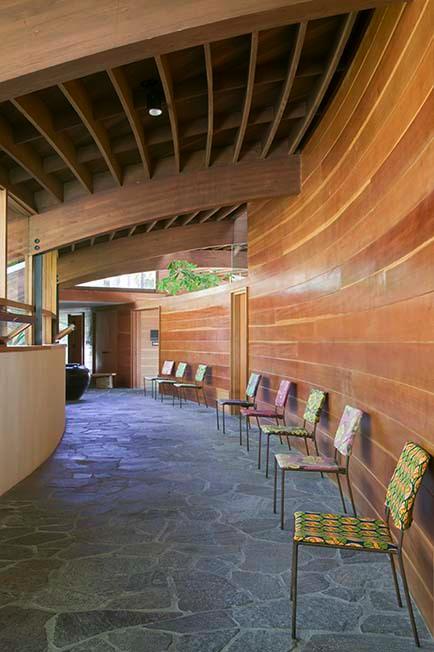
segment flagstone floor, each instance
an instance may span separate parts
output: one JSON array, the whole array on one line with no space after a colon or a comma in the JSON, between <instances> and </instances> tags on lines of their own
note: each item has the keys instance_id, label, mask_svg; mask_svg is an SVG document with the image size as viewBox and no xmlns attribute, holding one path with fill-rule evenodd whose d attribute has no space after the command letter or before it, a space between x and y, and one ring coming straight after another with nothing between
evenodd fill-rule
<instances>
[{"instance_id":1,"label":"flagstone floor","mask_svg":"<svg viewBox=\"0 0 434 652\"><path fill-rule=\"evenodd\" d=\"M256 435L249 454L239 446L236 418L229 419L229 433L216 432L214 411L190 404L182 409L154 401L133 390L89 391L80 402L68 405L67 431L59 448L46 464L0 499L0 652L117 652L289 652L296 649L305 652L406 652L414 648L406 611L397 607L387 560L372 555L323 550L301 551L299 585L299 642L291 642L289 590L292 512L297 509L340 511L340 503L334 486L327 480L297 473L287 481L287 529L281 532L277 518L272 512L272 480L256 469ZM434 646L420 617L418 621L424 649L434 651Z\"/></svg>"}]
</instances>

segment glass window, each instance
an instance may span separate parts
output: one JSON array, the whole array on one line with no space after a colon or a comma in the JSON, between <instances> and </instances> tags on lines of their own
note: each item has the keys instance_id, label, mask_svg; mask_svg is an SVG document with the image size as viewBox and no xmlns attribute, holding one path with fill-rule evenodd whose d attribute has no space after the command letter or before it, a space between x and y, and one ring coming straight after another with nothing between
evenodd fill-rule
<instances>
[{"instance_id":1,"label":"glass window","mask_svg":"<svg viewBox=\"0 0 434 652\"><path fill-rule=\"evenodd\" d=\"M8 299L19 302L25 302L25 261L20 262L7 265L7 291Z\"/></svg>"},{"instance_id":2,"label":"glass window","mask_svg":"<svg viewBox=\"0 0 434 652\"><path fill-rule=\"evenodd\" d=\"M156 290L156 271L151 271L149 272L141 272L110 277L106 278L79 284L81 286L87 287L132 289L147 290Z\"/></svg>"}]
</instances>

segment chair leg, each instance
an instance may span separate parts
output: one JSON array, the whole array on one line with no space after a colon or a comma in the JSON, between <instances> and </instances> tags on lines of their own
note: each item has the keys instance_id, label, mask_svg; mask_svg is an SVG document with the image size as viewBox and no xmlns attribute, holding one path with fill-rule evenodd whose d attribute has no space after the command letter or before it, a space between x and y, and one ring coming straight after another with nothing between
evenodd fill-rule
<instances>
[{"instance_id":1,"label":"chair leg","mask_svg":"<svg viewBox=\"0 0 434 652\"><path fill-rule=\"evenodd\" d=\"M401 609L403 605L401 597L399 587L396 570L394 561L393 556L393 554L389 554L389 557L391 565L393 579L397 598L398 605Z\"/></svg>"},{"instance_id":2,"label":"chair leg","mask_svg":"<svg viewBox=\"0 0 434 652\"><path fill-rule=\"evenodd\" d=\"M222 410L222 414L223 430L223 434L225 434L225 406L223 403Z\"/></svg>"},{"instance_id":3,"label":"chair leg","mask_svg":"<svg viewBox=\"0 0 434 652\"><path fill-rule=\"evenodd\" d=\"M319 452L318 445L315 437L314 440L314 445L316 452L317 456L319 456ZM321 471L321 478L324 478L324 475Z\"/></svg>"},{"instance_id":4,"label":"chair leg","mask_svg":"<svg viewBox=\"0 0 434 652\"><path fill-rule=\"evenodd\" d=\"M241 410L240 408L239 415L239 430L240 446L242 446L242 419Z\"/></svg>"},{"instance_id":5,"label":"chair leg","mask_svg":"<svg viewBox=\"0 0 434 652\"><path fill-rule=\"evenodd\" d=\"M277 514L277 477L278 471L277 460L275 457L274 466L274 482L273 503L273 513Z\"/></svg>"},{"instance_id":6,"label":"chair leg","mask_svg":"<svg viewBox=\"0 0 434 652\"><path fill-rule=\"evenodd\" d=\"M199 392L197 387L196 386L195 390L197 402L200 407L201 404L200 403Z\"/></svg>"},{"instance_id":7,"label":"chair leg","mask_svg":"<svg viewBox=\"0 0 434 652\"><path fill-rule=\"evenodd\" d=\"M144 377L143 381L144 385L143 386L143 391L145 397L146 395L146 380Z\"/></svg>"},{"instance_id":8,"label":"chair leg","mask_svg":"<svg viewBox=\"0 0 434 652\"><path fill-rule=\"evenodd\" d=\"M349 475L349 473L347 473L347 481L350 498L350 499L352 506L354 516L357 517L357 512L354 499L351 485Z\"/></svg>"},{"instance_id":9,"label":"chair leg","mask_svg":"<svg viewBox=\"0 0 434 652\"><path fill-rule=\"evenodd\" d=\"M292 568L291 579L291 588L292 610L292 639L296 639L296 621L297 599L297 586L298 564L298 543L293 542Z\"/></svg>"},{"instance_id":10,"label":"chair leg","mask_svg":"<svg viewBox=\"0 0 434 652\"><path fill-rule=\"evenodd\" d=\"M340 478L339 473L336 474L338 486L342 503L344 512L346 515L347 511L345 501Z\"/></svg>"},{"instance_id":11,"label":"chair leg","mask_svg":"<svg viewBox=\"0 0 434 652\"><path fill-rule=\"evenodd\" d=\"M269 458L270 440L270 436L271 435L267 434L267 438L266 455L266 478L270 477L269 476Z\"/></svg>"},{"instance_id":12,"label":"chair leg","mask_svg":"<svg viewBox=\"0 0 434 652\"><path fill-rule=\"evenodd\" d=\"M283 531L284 527L284 505L285 483L285 471L282 467L281 472L281 510L280 508L281 514L280 513L281 528Z\"/></svg>"},{"instance_id":13,"label":"chair leg","mask_svg":"<svg viewBox=\"0 0 434 652\"><path fill-rule=\"evenodd\" d=\"M250 439L249 434L250 430L248 424L249 420L247 416L247 426L246 431L247 449L248 453L250 449Z\"/></svg>"},{"instance_id":14,"label":"chair leg","mask_svg":"<svg viewBox=\"0 0 434 652\"><path fill-rule=\"evenodd\" d=\"M415 620L411 599L408 587L401 551L398 551L398 561L401 575L403 583L404 593L411 623L414 638L416 646L420 648L420 643Z\"/></svg>"},{"instance_id":15,"label":"chair leg","mask_svg":"<svg viewBox=\"0 0 434 652\"><path fill-rule=\"evenodd\" d=\"M208 408L208 404L205 391L203 387L201 389L203 395L204 403L206 407L207 408Z\"/></svg>"},{"instance_id":16,"label":"chair leg","mask_svg":"<svg viewBox=\"0 0 434 652\"><path fill-rule=\"evenodd\" d=\"M262 430L260 427L259 434L259 438L258 457L258 469L262 468L261 467L261 461L262 443Z\"/></svg>"},{"instance_id":17,"label":"chair leg","mask_svg":"<svg viewBox=\"0 0 434 652\"><path fill-rule=\"evenodd\" d=\"M288 448L291 452L290 438L288 435L286 439L287 439L287 442Z\"/></svg>"},{"instance_id":18,"label":"chair leg","mask_svg":"<svg viewBox=\"0 0 434 652\"><path fill-rule=\"evenodd\" d=\"M305 436L304 438L305 444L307 455L309 455L309 450L307 442L307 438Z\"/></svg>"},{"instance_id":19,"label":"chair leg","mask_svg":"<svg viewBox=\"0 0 434 652\"><path fill-rule=\"evenodd\" d=\"M174 387L172 387L172 405L174 408L175 404L175 395L178 390Z\"/></svg>"},{"instance_id":20,"label":"chair leg","mask_svg":"<svg viewBox=\"0 0 434 652\"><path fill-rule=\"evenodd\" d=\"M217 428L219 431L219 415L218 404L218 400L216 400L215 402L216 414Z\"/></svg>"}]
</instances>

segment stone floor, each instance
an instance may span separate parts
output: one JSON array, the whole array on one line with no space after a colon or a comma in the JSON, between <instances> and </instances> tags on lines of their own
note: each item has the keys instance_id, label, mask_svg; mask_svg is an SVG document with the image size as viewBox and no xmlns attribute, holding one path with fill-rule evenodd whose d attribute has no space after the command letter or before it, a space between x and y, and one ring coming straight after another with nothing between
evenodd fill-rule
<instances>
[{"instance_id":1,"label":"stone floor","mask_svg":"<svg viewBox=\"0 0 434 652\"><path fill-rule=\"evenodd\" d=\"M190 404L182 410L158 403L133 390L89 391L82 401L68 406L67 433L53 458L0 500L0 652L51 652L69 650L76 652L288 652L293 649L305 652L402 652L414 649L406 612L397 608L388 564L380 557L323 550L301 551L301 559L298 644L291 642L289 588L291 514L295 509L340 510L335 487L327 480L296 474L287 480L287 530L282 532L271 508L272 482L256 469L256 445L249 454L238 443L236 419L230 419L230 429L226 437L216 431L213 411ZM424 649L434 651L434 647L420 616L418 620Z\"/></svg>"}]
</instances>

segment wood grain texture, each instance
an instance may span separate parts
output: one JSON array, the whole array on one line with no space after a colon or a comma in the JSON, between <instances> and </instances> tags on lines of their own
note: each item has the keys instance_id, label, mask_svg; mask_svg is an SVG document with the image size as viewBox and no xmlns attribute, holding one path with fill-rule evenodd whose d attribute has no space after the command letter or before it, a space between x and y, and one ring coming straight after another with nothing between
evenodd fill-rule
<instances>
[{"instance_id":1,"label":"wood grain texture","mask_svg":"<svg viewBox=\"0 0 434 652\"><path fill-rule=\"evenodd\" d=\"M404 442L412 439L434 454L434 343L434 235L433 204L434 134L432 85L434 80L432 33L434 3L430 0L417 0L406 7L398 6L376 12L350 70L319 125L303 151L303 189L299 197L249 203L249 315L250 367L262 371L268 382L259 399L271 404L280 378L287 377L297 382L297 407L293 409L292 420L298 422L310 387L317 386L328 392L327 409L319 428L321 451L331 451L331 440L343 408L348 402L366 412L363 430L354 447L353 475L359 512L382 515L385 491ZM429 625L433 628L433 475L429 472L422 485L406 547L411 590Z\"/></svg>"}]
</instances>

